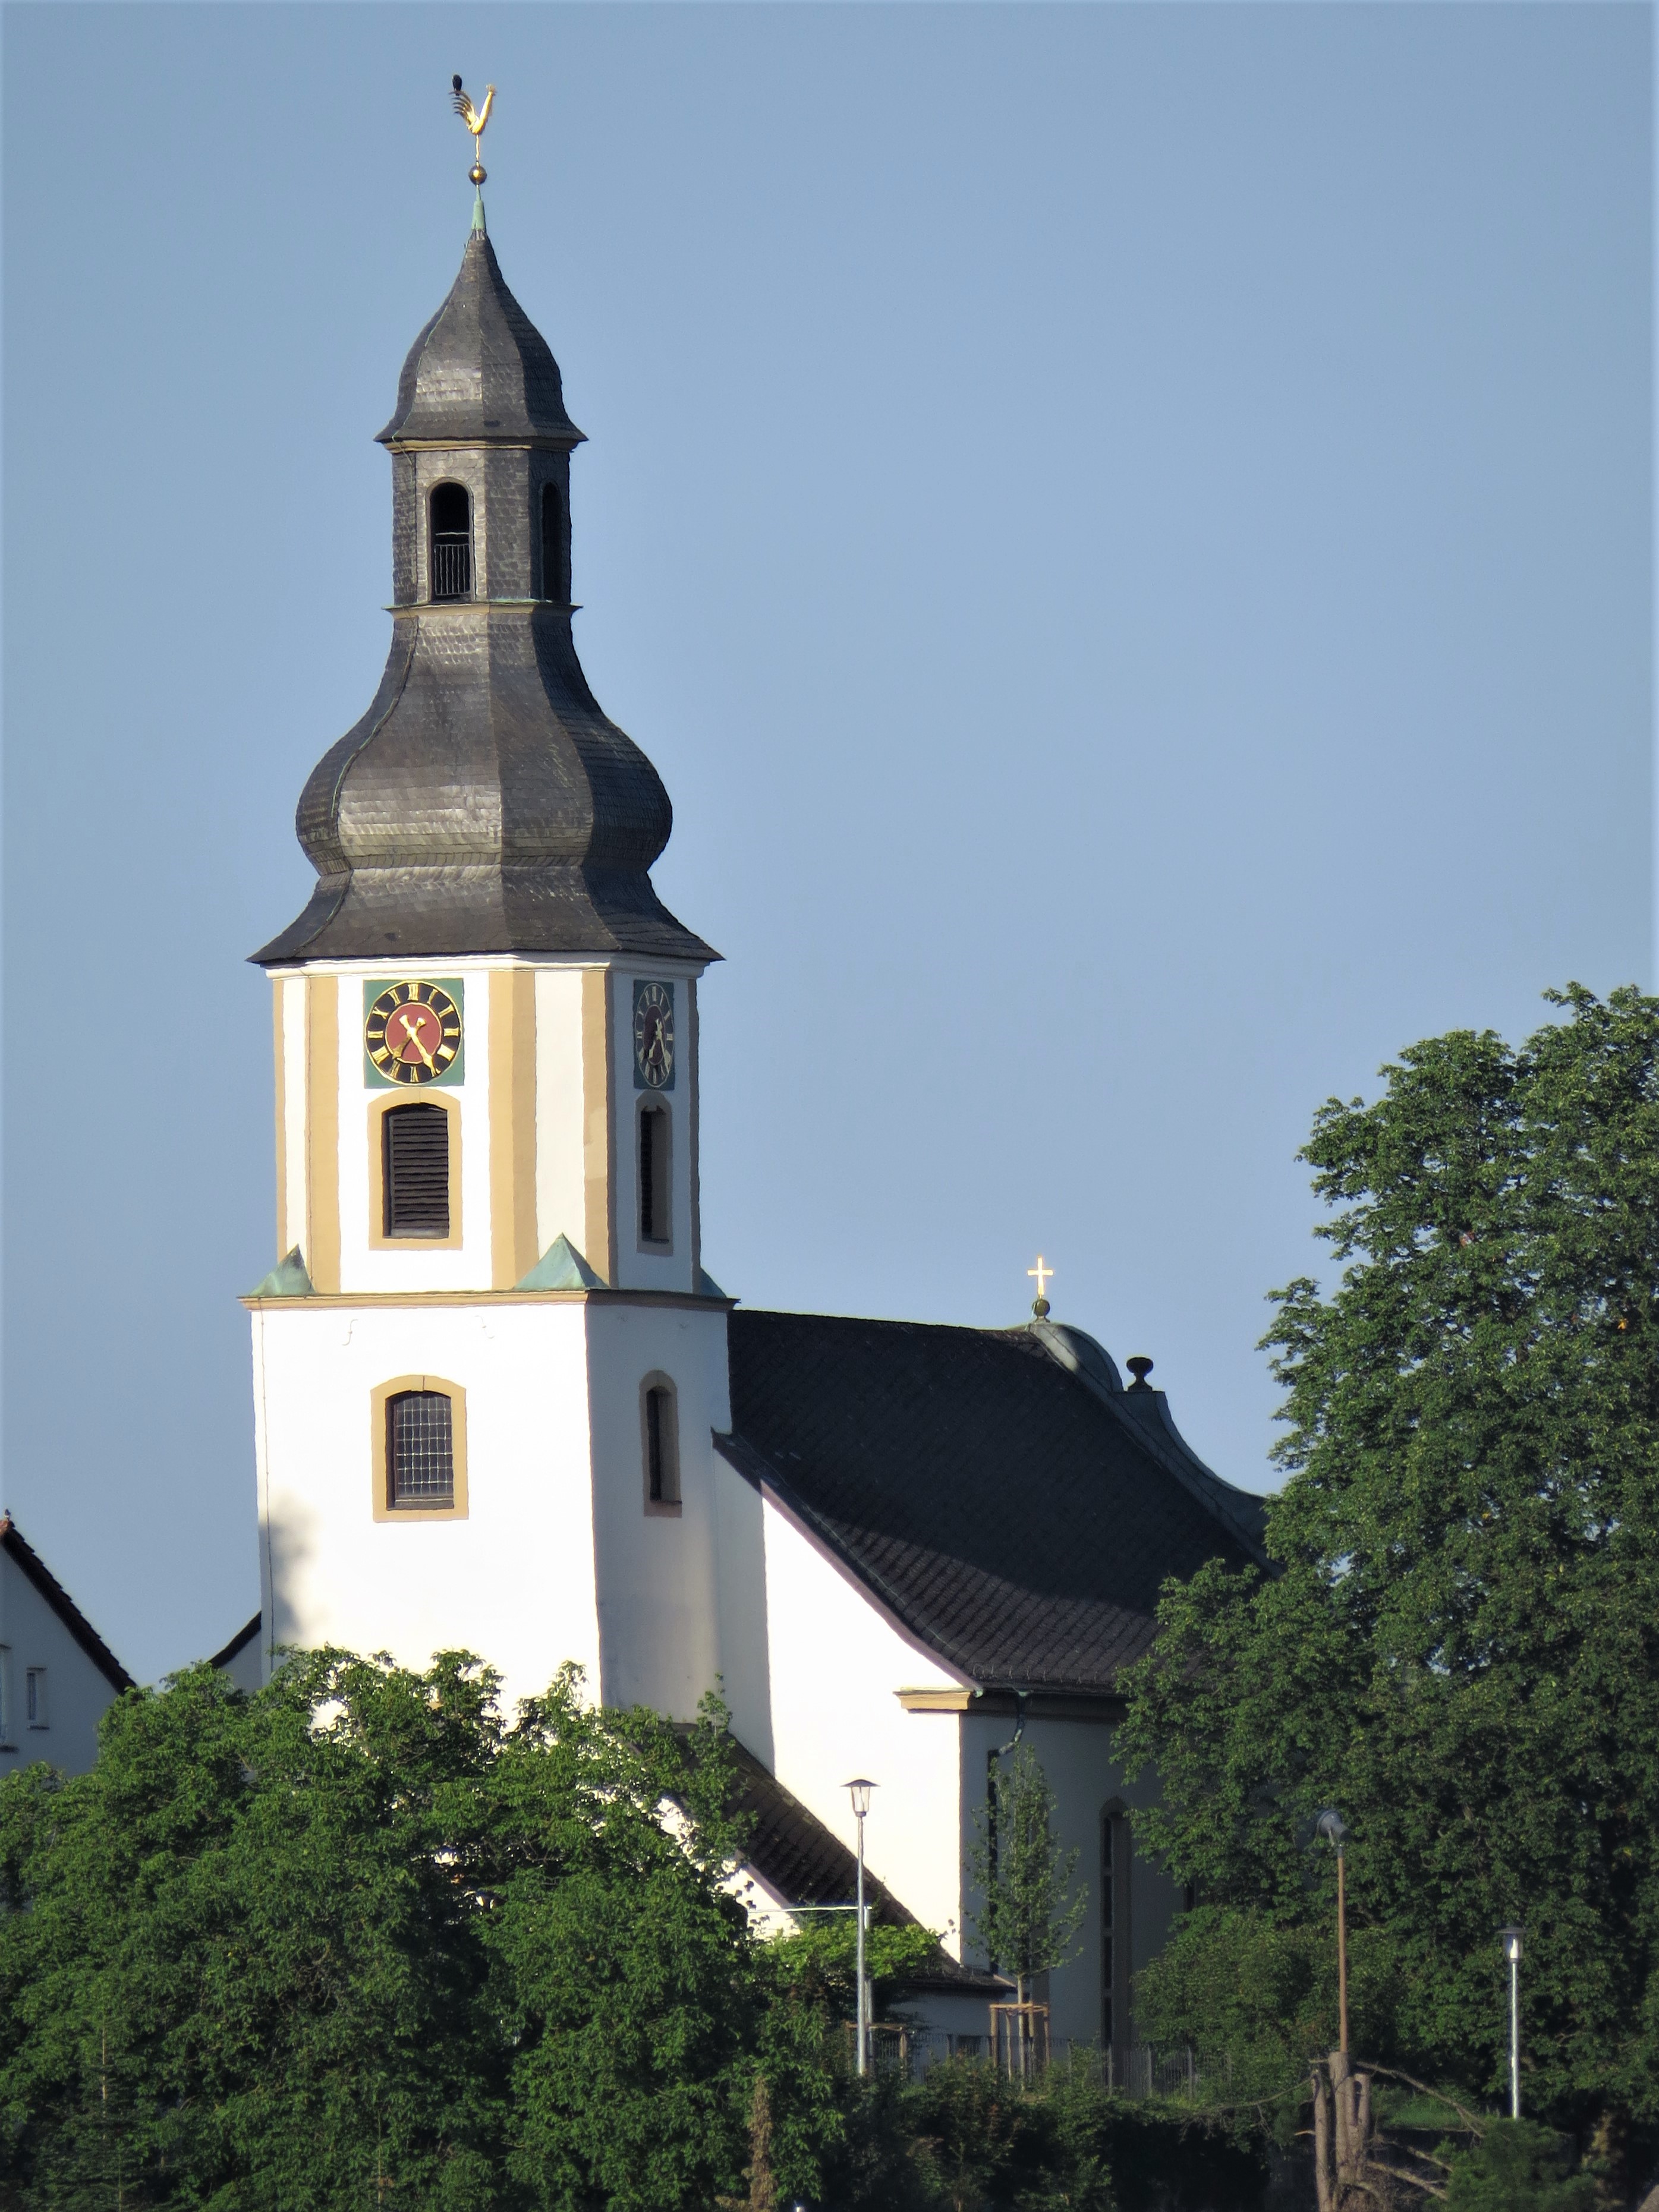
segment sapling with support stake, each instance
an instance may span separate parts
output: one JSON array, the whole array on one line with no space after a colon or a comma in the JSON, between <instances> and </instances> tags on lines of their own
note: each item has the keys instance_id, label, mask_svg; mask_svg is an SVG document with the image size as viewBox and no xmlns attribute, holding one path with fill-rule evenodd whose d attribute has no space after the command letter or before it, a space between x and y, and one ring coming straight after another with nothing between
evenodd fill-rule
<instances>
[{"instance_id":1,"label":"sapling with support stake","mask_svg":"<svg viewBox=\"0 0 1659 2212\"><path fill-rule=\"evenodd\" d=\"M976 1837L969 1851L969 1874L981 1897L969 1924L994 1970L1012 1974L1017 1988L1018 2072L1024 2077L1033 2069L1036 2010L1030 1994L1035 1977L1057 1969L1078 1955L1077 1936L1088 1901L1086 1887L1072 1888L1079 1853L1063 1849L1053 1829L1055 1800L1036 1755L1018 1731L1012 1742L989 1760L987 1803L975 1817Z\"/></svg>"}]
</instances>

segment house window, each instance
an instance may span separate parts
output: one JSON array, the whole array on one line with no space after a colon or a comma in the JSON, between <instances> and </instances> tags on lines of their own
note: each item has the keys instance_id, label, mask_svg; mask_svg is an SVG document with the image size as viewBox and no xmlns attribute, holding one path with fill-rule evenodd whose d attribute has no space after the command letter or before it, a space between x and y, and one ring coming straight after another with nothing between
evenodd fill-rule
<instances>
[{"instance_id":1,"label":"house window","mask_svg":"<svg viewBox=\"0 0 1659 2212\"><path fill-rule=\"evenodd\" d=\"M638 1115L638 1156L639 1233L641 1244L672 1245L672 1133L669 1110L664 1104L642 1104Z\"/></svg>"},{"instance_id":2,"label":"house window","mask_svg":"<svg viewBox=\"0 0 1659 2212\"><path fill-rule=\"evenodd\" d=\"M472 594L472 550L471 500L465 486L447 482L434 488L428 501L430 526L429 565L430 598L435 601L467 599Z\"/></svg>"},{"instance_id":3,"label":"house window","mask_svg":"<svg viewBox=\"0 0 1659 2212\"><path fill-rule=\"evenodd\" d=\"M386 1408L388 1502L393 1508L439 1509L453 1505L456 1496L453 1407L448 1394L432 1390L410 1390L388 1397Z\"/></svg>"},{"instance_id":4,"label":"house window","mask_svg":"<svg viewBox=\"0 0 1659 2212\"><path fill-rule=\"evenodd\" d=\"M29 1729L44 1729L48 1727L47 1692L47 1670L43 1668L31 1668L26 1673L26 1720Z\"/></svg>"},{"instance_id":5,"label":"house window","mask_svg":"<svg viewBox=\"0 0 1659 2212\"><path fill-rule=\"evenodd\" d=\"M678 1511L681 1500L677 1407L675 1388L666 1375L647 1376L641 1389L646 1501L647 1508Z\"/></svg>"},{"instance_id":6,"label":"house window","mask_svg":"<svg viewBox=\"0 0 1659 2212\"><path fill-rule=\"evenodd\" d=\"M422 1103L389 1108L381 1116L384 1235L389 1238L447 1238L450 1234L449 1112L443 1106Z\"/></svg>"},{"instance_id":7,"label":"house window","mask_svg":"<svg viewBox=\"0 0 1659 2212\"><path fill-rule=\"evenodd\" d=\"M565 535L563 503L558 485L550 483L543 485L541 497L542 598L562 605L569 600L569 584L565 564Z\"/></svg>"}]
</instances>

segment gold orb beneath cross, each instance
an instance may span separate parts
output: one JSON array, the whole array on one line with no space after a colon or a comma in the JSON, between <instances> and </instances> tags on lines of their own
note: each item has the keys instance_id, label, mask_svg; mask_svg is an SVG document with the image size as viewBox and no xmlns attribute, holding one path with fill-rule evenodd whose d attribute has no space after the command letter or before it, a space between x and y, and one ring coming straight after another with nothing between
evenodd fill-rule
<instances>
[{"instance_id":1,"label":"gold orb beneath cross","mask_svg":"<svg viewBox=\"0 0 1659 2212\"><path fill-rule=\"evenodd\" d=\"M482 163L476 161L468 173L469 179L477 186L480 186L487 179L487 173Z\"/></svg>"}]
</instances>

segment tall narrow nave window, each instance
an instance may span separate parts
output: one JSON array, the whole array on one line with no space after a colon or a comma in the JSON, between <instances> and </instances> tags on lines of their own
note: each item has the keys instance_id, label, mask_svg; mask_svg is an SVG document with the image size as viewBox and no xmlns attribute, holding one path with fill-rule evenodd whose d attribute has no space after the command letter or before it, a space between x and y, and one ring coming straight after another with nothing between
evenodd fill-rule
<instances>
[{"instance_id":1,"label":"tall narrow nave window","mask_svg":"<svg viewBox=\"0 0 1659 2212\"><path fill-rule=\"evenodd\" d=\"M680 1501L677 1419L674 1393L666 1383L653 1383L647 1388L644 1396L647 1492L648 1502L654 1504L678 1504Z\"/></svg>"},{"instance_id":2,"label":"tall narrow nave window","mask_svg":"<svg viewBox=\"0 0 1659 2212\"><path fill-rule=\"evenodd\" d=\"M1102 1824L1102 1857L1100 1889L1102 1996L1102 2028L1100 2040L1103 2048L1109 2047L1116 2040L1114 2000L1115 1991L1115 1909L1116 1893L1116 1852L1118 1820L1109 1814Z\"/></svg>"},{"instance_id":3,"label":"tall narrow nave window","mask_svg":"<svg viewBox=\"0 0 1659 2212\"><path fill-rule=\"evenodd\" d=\"M465 488L456 483L445 483L434 487L430 496L430 597L434 600L457 600L470 598L472 589L471 501Z\"/></svg>"},{"instance_id":4,"label":"tall narrow nave window","mask_svg":"<svg viewBox=\"0 0 1659 2212\"><path fill-rule=\"evenodd\" d=\"M569 585L565 566L563 505L558 486L549 482L541 489L542 598L562 605L568 602Z\"/></svg>"},{"instance_id":5,"label":"tall narrow nave window","mask_svg":"<svg viewBox=\"0 0 1659 2212\"><path fill-rule=\"evenodd\" d=\"M1126 1808L1116 1798L1103 1809L1101 1827L1101 1876L1099 1890L1101 1922L1102 2021L1102 2047L1122 2046L1130 2037L1130 1899L1131 1842Z\"/></svg>"},{"instance_id":6,"label":"tall narrow nave window","mask_svg":"<svg viewBox=\"0 0 1659 2212\"><path fill-rule=\"evenodd\" d=\"M638 1117L639 1138L638 1176L641 1243L667 1244L672 1242L671 1125L668 1109L664 1106L642 1106Z\"/></svg>"},{"instance_id":7,"label":"tall narrow nave window","mask_svg":"<svg viewBox=\"0 0 1659 2212\"><path fill-rule=\"evenodd\" d=\"M452 1504L455 1500L453 1405L447 1393L421 1390L401 1393L386 1400L386 1455L391 1505L430 1509Z\"/></svg>"},{"instance_id":8,"label":"tall narrow nave window","mask_svg":"<svg viewBox=\"0 0 1659 2212\"><path fill-rule=\"evenodd\" d=\"M449 1179L449 1115L443 1106L422 1103L390 1108L382 1115L384 1235L390 1238L446 1238L450 1233Z\"/></svg>"}]
</instances>

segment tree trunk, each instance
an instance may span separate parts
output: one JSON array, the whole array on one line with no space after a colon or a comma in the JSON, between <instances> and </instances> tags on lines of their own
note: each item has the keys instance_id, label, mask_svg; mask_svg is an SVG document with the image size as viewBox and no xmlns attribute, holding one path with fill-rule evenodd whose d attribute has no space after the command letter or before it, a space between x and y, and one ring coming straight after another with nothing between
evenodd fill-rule
<instances>
[{"instance_id":1,"label":"tree trunk","mask_svg":"<svg viewBox=\"0 0 1659 2212\"><path fill-rule=\"evenodd\" d=\"M1329 2053L1326 2069L1316 2069L1316 2149L1317 2162L1322 2100L1328 2098L1330 2109L1326 2121L1328 2148L1325 2164L1321 2165L1322 2185L1329 2187L1329 2203L1322 2196L1319 2212L1348 2212L1348 2207L1370 2199L1364 2176L1369 2161L1371 2127L1371 2076L1354 2069L1350 2055L1339 2051Z\"/></svg>"},{"instance_id":2,"label":"tree trunk","mask_svg":"<svg viewBox=\"0 0 1659 2212\"><path fill-rule=\"evenodd\" d=\"M1316 2066L1311 2077L1315 2174L1318 2212L1337 2212L1332 2141L1332 2098L1329 2082L1322 2068Z\"/></svg>"},{"instance_id":3,"label":"tree trunk","mask_svg":"<svg viewBox=\"0 0 1659 2212\"><path fill-rule=\"evenodd\" d=\"M750 2126L750 2168L749 2212L775 2212L777 2200L775 2182L770 2159L772 2122L769 2087L764 2075L757 2074L754 2086Z\"/></svg>"}]
</instances>

